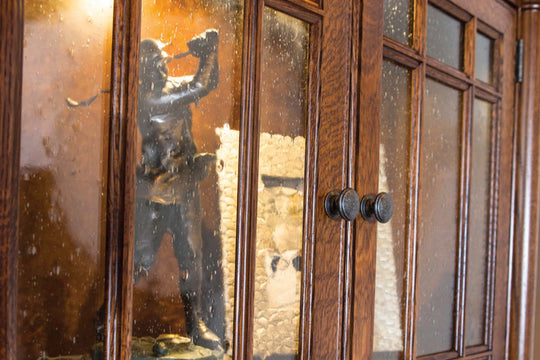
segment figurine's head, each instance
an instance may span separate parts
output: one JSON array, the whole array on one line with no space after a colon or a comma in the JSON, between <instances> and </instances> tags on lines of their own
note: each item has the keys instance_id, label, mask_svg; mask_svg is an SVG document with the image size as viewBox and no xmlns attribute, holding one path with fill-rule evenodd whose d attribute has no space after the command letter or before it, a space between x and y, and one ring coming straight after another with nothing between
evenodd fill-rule
<instances>
[{"instance_id":1,"label":"figurine's head","mask_svg":"<svg viewBox=\"0 0 540 360\"><path fill-rule=\"evenodd\" d=\"M169 58L166 52L162 50L166 45L155 39L145 39L141 41L140 50L140 85L144 88L164 88L168 75L167 63Z\"/></svg>"}]
</instances>

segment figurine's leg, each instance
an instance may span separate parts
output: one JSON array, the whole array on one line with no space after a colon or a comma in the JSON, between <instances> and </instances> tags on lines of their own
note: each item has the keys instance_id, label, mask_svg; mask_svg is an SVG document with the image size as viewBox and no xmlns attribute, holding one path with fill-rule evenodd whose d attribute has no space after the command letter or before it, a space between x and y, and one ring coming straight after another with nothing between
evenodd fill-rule
<instances>
[{"instance_id":1,"label":"figurine's leg","mask_svg":"<svg viewBox=\"0 0 540 360\"><path fill-rule=\"evenodd\" d=\"M150 269L154 261L157 252L160 246L163 236L167 229L164 212L164 206L147 200L140 199L136 201L135 218L135 229L134 252L134 279L136 284L141 275L146 275Z\"/></svg>"},{"instance_id":2,"label":"figurine's leg","mask_svg":"<svg viewBox=\"0 0 540 360\"><path fill-rule=\"evenodd\" d=\"M150 202L146 200L138 199L136 203L135 216L135 230L134 253L134 279L136 284L141 274L146 274L152 265L156 254L167 227L164 222L165 218L162 210L163 206L159 204ZM97 341L104 341L105 321L105 304L103 303L97 313L94 322L96 334Z\"/></svg>"},{"instance_id":3,"label":"figurine's leg","mask_svg":"<svg viewBox=\"0 0 540 360\"><path fill-rule=\"evenodd\" d=\"M221 345L220 339L211 330L207 328L201 317L201 305L202 257L201 253L202 243L200 212L198 193L194 192L194 197L186 204L175 206L177 220L171 228L173 234L175 255L177 259L180 271L180 276L179 285L185 313L186 321L186 328L188 335L192 338L194 343L207 348L216 349Z\"/></svg>"}]
</instances>

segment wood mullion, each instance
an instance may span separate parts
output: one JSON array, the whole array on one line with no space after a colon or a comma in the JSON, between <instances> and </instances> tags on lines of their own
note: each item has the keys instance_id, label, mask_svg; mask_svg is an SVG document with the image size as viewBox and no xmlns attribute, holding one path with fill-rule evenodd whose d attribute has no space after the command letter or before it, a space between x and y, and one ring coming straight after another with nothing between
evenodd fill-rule
<instances>
[{"instance_id":1,"label":"wood mullion","mask_svg":"<svg viewBox=\"0 0 540 360\"><path fill-rule=\"evenodd\" d=\"M480 20L477 20L477 31L485 35L493 40L497 40L503 36L496 30L492 28L492 27Z\"/></svg>"},{"instance_id":2,"label":"wood mullion","mask_svg":"<svg viewBox=\"0 0 540 360\"><path fill-rule=\"evenodd\" d=\"M390 51L393 53L398 53L415 61L419 62L423 61L423 57L415 50L389 37L385 36L383 38L383 44L386 51Z\"/></svg>"},{"instance_id":3,"label":"wood mullion","mask_svg":"<svg viewBox=\"0 0 540 360\"><path fill-rule=\"evenodd\" d=\"M17 228L19 203L18 199L20 164L20 149L23 57L24 17L24 0L4 0L0 6L0 94L0 165L0 317L0 359L17 360L17 297L17 277L18 237Z\"/></svg>"},{"instance_id":4,"label":"wood mullion","mask_svg":"<svg viewBox=\"0 0 540 360\"><path fill-rule=\"evenodd\" d=\"M460 71L437 60L431 58L427 58L426 61L428 65L427 72L429 76L439 79L440 81L448 84L454 87L462 90L466 90L473 81L467 75Z\"/></svg>"},{"instance_id":5,"label":"wood mullion","mask_svg":"<svg viewBox=\"0 0 540 360\"><path fill-rule=\"evenodd\" d=\"M467 76L471 79L475 79L475 60L476 50L475 52L476 41L477 23L476 18L473 18L465 24L464 39L464 44L463 48L464 52L464 71Z\"/></svg>"},{"instance_id":6,"label":"wood mullion","mask_svg":"<svg viewBox=\"0 0 540 360\"><path fill-rule=\"evenodd\" d=\"M418 360L447 360L456 359L460 358L458 352L454 351L446 351L448 352L444 352L433 354L421 356L416 358Z\"/></svg>"},{"instance_id":7,"label":"wood mullion","mask_svg":"<svg viewBox=\"0 0 540 360\"><path fill-rule=\"evenodd\" d=\"M493 57L493 67L492 71L493 81L493 85L492 85L497 92L500 93L502 92L502 79L504 52L503 53L504 45L504 40L503 36L498 36L500 37L494 40ZM510 39L506 41L514 41L514 39Z\"/></svg>"},{"instance_id":8,"label":"wood mullion","mask_svg":"<svg viewBox=\"0 0 540 360\"><path fill-rule=\"evenodd\" d=\"M427 14L428 0L414 0L413 40L413 47L418 53L424 59L426 52L426 40L427 18Z\"/></svg>"},{"instance_id":9,"label":"wood mullion","mask_svg":"<svg viewBox=\"0 0 540 360\"><path fill-rule=\"evenodd\" d=\"M410 184L409 196L410 200L409 208L408 237L409 243L407 249L407 285L405 327L404 360L413 360L417 358L416 352L417 347L418 287L418 260L420 229L418 225L418 221L421 215L420 192L421 183L420 178L422 146L422 124L424 120L424 113L423 108L425 93L427 66L425 61L426 51L427 16L428 0L414 0L414 36L413 47L420 56L422 61L419 67L413 71L411 100L412 112L411 141Z\"/></svg>"},{"instance_id":10,"label":"wood mullion","mask_svg":"<svg viewBox=\"0 0 540 360\"><path fill-rule=\"evenodd\" d=\"M490 157L491 165L490 197L489 202L489 224L487 253L488 257L487 267L486 292L485 326L484 343L489 349L493 348L494 321L495 307L495 283L496 275L497 243L497 224L499 200L498 194L499 192L499 176L501 156L501 149L502 105L500 100L493 104L492 113L492 122L491 153Z\"/></svg>"},{"instance_id":11,"label":"wood mullion","mask_svg":"<svg viewBox=\"0 0 540 360\"><path fill-rule=\"evenodd\" d=\"M324 15L324 10L315 3L309 2L302 0L264 0L265 5L294 16L311 23L317 22L320 17Z\"/></svg>"},{"instance_id":12,"label":"wood mullion","mask_svg":"<svg viewBox=\"0 0 540 360\"><path fill-rule=\"evenodd\" d=\"M395 62L408 68L412 68L413 69L419 66L419 65L423 62L412 59L409 57L399 52L387 47L383 47L383 52L384 58L391 60Z\"/></svg>"},{"instance_id":13,"label":"wood mullion","mask_svg":"<svg viewBox=\"0 0 540 360\"><path fill-rule=\"evenodd\" d=\"M465 357L471 357L473 356L481 353L484 357L485 355L485 353L490 351L490 347L486 345L474 345L476 346L467 347L467 353Z\"/></svg>"},{"instance_id":14,"label":"wood mullion","mask_svg":"<svg viewBox=\"0 0 540 360\"><path fill-rule=\"evenodd\" d=\"M409 177L409 200L407 211L408 212L406 226L407 230L406 239L406 265L405 312L405 317L404 360L411 360L416 358L416 314L417 284L418 232L419 205L421 134L421 126L423 115L422 106L424 97L425 83L425 65L423 64L412 71L411 81L412 85L411 92L411 133L410 135L411 147Z\"/></svg>"},{"instance_id":15,"label":"wood mullion","mask_svg":"<svg viewBox=\"0 0 540 360\"><path fill-rule=\"evenodd\" d=\"M120 0L114 2L112 59L111 66L111 120L109 130L109 141L107 211L105 301L105 327L104 356L105 360L131 359L132 311L133 285L133 265L135 178L136 153L135 148L137 109L137 101L141 7L141 0Z\"/></svg>"},{"instance_id":16,"label":"wood mullion","mask_svg":"<svg viewBox=\"0 0 540 360\"><path fill-rule=\"evenodd\" d=\"M458 79L454 77L448 76L444 73L440 72L439 70L428 65L426 69L426 75L431 78L435 79L441 83L458 90L463 91L467 90L471 86L468 82Z\"/></svg>"},{"instance_id":17,"label":"wood mullion","mask_svg":"<svg viewBox=\"0 0 540 360\"><path fill-rule=\"evenodd\" d=\"M355 189L361 195L378 192L379 154L380 149L379 134L380 108L382 88L381 78L382 72L383 48L383 1L368 1L362 3L360 24L362 35L358 40L352 39L354 41L360 41L358 54L360 61L357 87L358 97L357 118L354 120L358 122L356 137L358 141L356 148L356 164ZM373 353L376 253L377 240L375 223L365 221L359 216L355 222L355 236L353 246L352 301L351 318L352 331L350 337L350 359L361 360L372 358Z\"/></svg>"},{"instance_id":18,"label":"wood mullion","mask_svg":"<svg viewBox=\"0 0 540 360\"><path fill-rule=\"evenodd\" d=\"M435 78L444 83L458 89L465 90L471 85L473 85L487 95L486 96L501 98L502 94L495 89L494 87L479 80L473 80L462 72L448 66L434 59L427 59L428 67L427 75Z\"/></svg>"},{"instance_id":19,"label":"wood mullion","mask_svg":"<svg viewBox=\"0 0 540 360\"><path fill-rule=\"evenodd\" d=\"M473 110L474 89L470 88L462 93L461 142L460 197L461 201L460 205L458 251L458 256L456 298L456 311L457 317L456 321L455 338L456 349L461 356L465 356L466 320L466 302L467 280L468 227L468 215L470 194L469 191L470 187L471 151L472 116Z\"/></svg>"},{"instance_id":20,"label":"wood mullion","mask_svg":"<svg viewBox=\"0 0 540 360\"><path fill-rule=\"evenodd\" d=\"M362 6L357 2L352 2L351 62L350 81L351 91L349 109L351 120L349 126L348 140L349 144L347 164L347 186L353 188L355 187L357 175L357 150L359 143L358 130L360 126L358 123L359 116L358 112L359 102L359 89L358 85L361 60L360 50L361 46L362 22ZM345 256L344 262L345 266L343 319L342 326L343 339L342 352L342 359L352 359L352 339L353 333L352 328L354 300L354 272L355 268L354 249L354 245L357 238L354 227L348 223ZM376 22L380 27L375 31L382 33L383 21Z\"/></svg>"},{"instance_id":21,"label":"wood mullion","mask_svg":"<svg viewBox=\"0 0 540 360\"><path fill-rule=\"evenodd\" d=\"M461 161L460 228L458 258L458 275L457 298L456 344L456 348L460 356L465 356L466 332L466 295L467 291L468 239L469 210L470 198L472 150L471 152L472 140L473 105L475 93L474 87L470 87L462 94L462 121L461 148L462 154ZM474 80L475 69L476 18L472 17L465 25L464 38L463 44L464 68L464 73Z\"/></svg>"},{"instance_id":22,"label":"wood mullion","mask_svg":"<svg viewBox=\"0 0 540 360\"><path fill-rule=\"evenodd\" d=\"M308 106L307 110L308 114L306 140L305 188L304 209L302 261L301 299L299 339L299 359L306 360L311 359L312 335L311 337L313 286L313 274L314 252L316 199L317 183L316 179L317 159L317 148L319 111L319 93L320 83L319 79L321 55L321 18L317 22L310 24L309 72L307 102Z\"/></svg>"},{"instance_id":23,"label":"wood mullion","mask_svg":"<svg viewBox=\"0 0 540 360\"><path fill-rule=\"evenodd\" d=\"M492 351L488 351L486 346L481 348L486 350L485 351L459 357L457 352L447 352L430 355L423 356L418 358L418 360L452 360L456 359L463 360L486 360L491 359ZM479 351L481 347L476 348L476 350Z\"/></svg>"},{"instance_id":24,"label":"wood mullion","mask_svg":"<svg viewBox=\"0 0 540 360\"><path fill-rule=\"evenodd\" d=\"M488 101L493 103L497 101L502 98L502 94L500 92L496 91L494 87L477 80L478 81L472 82L475 87L476 94L475 95L476 97L480 97Z\"/></svg>"},{"instance_id":25,"label":"wood mullion","mask_svg":"<svg viewBox=\"0 0 540 360\"><path fill-rule=\"evenodd\" d=\"M258 172L259 120L260 81L262 44L262 32L263 10L264 4L262 0L245 0L244 10L242 72L242 106L240 128L240 141L237 204L237 225L234 323L232 351L234 360L251 360L253 355L253 317L254 309L253 305L255 274L256 235Z\"/></svg>"},{"instance_id":26,"label":"wood mullion","mask_svg":"<svg viewBox=\"0 0 540 360\"><path fill-rule=\"evenodd\" d=\"M313 6L309 6L309 4L302 1L280 0L264 0L264 5L302 20L312 24L319 22L324 13L322 9Z\"/></svg>"},{"instance_id":27,"label":"wood mullion","mask_svg":"<svg viewBox=\"0 0 540 360\"><path fill-rule=\"evenodd\" d=\"M429 0L429 3L433 5L463 22L467 22L471 20L472 16L467 12L454 4L448 0Z\"/></svg>"}]
</instances>

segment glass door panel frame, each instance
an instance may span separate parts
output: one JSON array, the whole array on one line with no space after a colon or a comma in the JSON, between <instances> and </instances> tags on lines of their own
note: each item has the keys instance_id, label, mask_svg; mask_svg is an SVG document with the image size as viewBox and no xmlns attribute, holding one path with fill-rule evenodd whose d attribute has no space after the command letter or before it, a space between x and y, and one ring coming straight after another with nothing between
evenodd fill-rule
<instances>
[{"instance_id":1,"label":"glass door panel frame","mask_svg":"<svg viewBox=\"0 0 540 360\"><path fill-rule=\"evenodd\" d=\"M318 353L342 352L341 344L337 343L332 346L322 341L331 331L344 338L340 316L333 316L343 307L342 264L344 245L336 247L335 242L345 242L345 234L340 222L329 221L319 207L320 193L329 191L316 180L321 176L317 166L319 161L331 165L324 172L338 166L341 177L324 176L333 189L342 185L344 181L343 167L349 118L333 122L330 117L335 109L348 110L347 99L331 89L330 84L347 82L334 79L335 69L350 62L350 54L347 46L350 36L341 36L340 31L350 27L349 19L342 10L347 0L333 0L326 3L327 9L321 9L317 4L309 2L276 0L260 1L245 1L244 16L242 83L242 108L239 126L240 132L239 177L235 295L235 309L232 350L235 359L252 359L253 292L255 262L255 235L256 221L255 214L257 203L257 161L259 130L258 115L261 62L262 10L265 5L310 23L310 51L308 108L309 116L305 185L307 190L305 199L302 300L300 335L300 358L306 359ZM138 0L115 3L114 50L112 97L113 119L112 123L109 186L110 190L108 236L107 338L105 346L108 359L130 359L131 309L133 278L133 194L135 155L134 144L130 141L136 133L136 98L132 95L137 92L139 32L141 4ZM335 50L343 55L321 62L321 52ZM337 34L338 38L322 37L323 17L328 17L340 21L327 21L326 34ZM334 288L335 300L326 308L329 288ZM326 276L328 282L320 289L313 283L320 283L321 276ZM316 236L324 239L324 234L329 235L327 240L319 241L316 250L314 244ZM341 143L330 136L342 132ZM332 146L331 151L321 151L320 145ZM346 79L350 76L348 72L338 76ZM342 93L348 93L348 87L342 87Z\"/></svg>"},{"instance_id":2,"label":"glass door panel frame","mask_svg":"<svg viewBox=\"0 0 540 360\"><path fill-rule=\"evenodd\" d=\"M505 300L509 278L508 263L510 240L511 178L512 156L510 151L504 152L499 149L512 149L513 110L513 52L515 33L516 13L510 6L496 2L490 5L473 4L463 1L434 0L429 2L464 23L464 68L462 72L426 56L425 43L426 11L428 0L415 0L413 6L414 19L412 48L384 36L383 57L410 69L413 73L411 108L412 132L410 136L411 149L410 178L410 198L408 206L407 223L405 268L407 269L404 289L405 293L404 325L405 337L404 359L416 359L416 336L416 316L418 225L417 218L421 211L418 194L421 188L418 175L420 166L422 107L424 92L424 78L429 77L464 92L464 102L462 113L463 121L461 135L461 197L459 226L460 240L458 255L456 286L458 293L456 304L454 351L436 354L437 359L448 359L483 353L496 359L504 355L504 333L507 323L503 320L497 321L492 316L507 317L508 311ZM465 349L464 336L465 318L466 258L467 240L468 194L470 175L470 115L472 111L472 101L476 96L495 104L495 141L491 144L497 155L493 162L495 169L490 192L490 239L488 293L488 305L486 311L486 345ZM474 78L474 37L478 31L494 40L494 57L502 60L494 62L494 83L490 86ZM364 172L365 163L359 163L359 173ZM361 113L359 122L368 121ZM490 6L496 7L497 11L489 11ZM430 354L421 359L433 358Z\"/></svg>"},{"instance_id":3,"label":"glass door panel frame","mask_svg":"<svg viewBox=\"0 0 540 360\"><path fill-rule=\"evenodd\" d=\"M322 200L329 191L351 185L352 126L351 105L351 44L353 36L359 37L358 29L353 33L351 14L354 2L350 0L328 0L323 6L317 2L290 0L269 0L265 4L311 23L311 49L309 113L313 120L310 124L308 144L310 157L307 162L306 180L308 196L304 223L305 261L303 324L301 336L301 358L340 358L345 351L343 344L348 337L343 310L347 303L344 257L349 257L350 228L344 222L329 219L323 211ZM105 359L130 359L131 312L133 277L133 225L136 152L133 140L136 134L137 98L141 5L140 0L118 0L114 2L111 86L111 118L109 132L106 266L106 323ZM240 128L242 132L239 203L239 223L243 224L238 228L237 278L234 352L237 359L250 359L251 287L250 258L253 220L245 221L256 203L252 194L256 189L252 169L256 162L254 152L257 135L256 119L260 42L260 25L262 1L246 1L244 24L242 108ZM16 209L18 176L17 169L20 126L20 87L6 87L1 88L10 94L8 103L10 118L2 122L2 137L12 141L2 143L2 169L10 169L8 178L2 177L2 189L7 191L9 201L2 209L2 221L7 221L7 227L2 224L2 250L10 251L11 257L2 258L2 290L2 319L8 319L1 345L6 359L14 360L16 349L13 335L16 303L10 292L15 288L17 242L16 233ZM11 29L2 28L2 51L7 48L13 62L1 62L9 66L7 73L10 84L20 84L21 70L14 64L22 64L22 50L23 0L2 1L2 23L13 24Z\"/></svg>"}]
</instances>

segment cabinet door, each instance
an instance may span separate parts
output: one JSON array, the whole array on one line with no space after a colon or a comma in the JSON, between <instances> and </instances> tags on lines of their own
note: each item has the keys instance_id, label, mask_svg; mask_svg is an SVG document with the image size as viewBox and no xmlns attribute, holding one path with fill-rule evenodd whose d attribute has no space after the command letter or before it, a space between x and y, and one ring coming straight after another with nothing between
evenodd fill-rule
<instances>
[{"instance_id":1,"label":"cabinet door","mask_svg":"<svg viewBox=\"0 0 540 360\"><path fill-rule=\"evenodd\" d=\"M50 46L45 62L35 50L35 61L23 64L22 75L13 69L11 83L27 83L32 93L22 111L38 107L28 118L36 123L55 110L68 113L68 122L57 122L60 133L77 132L83 138L47 138L46 129L30 126L46 159L61 154L67 163L78 146L90 145L101 157L82 152L98 164L96 191L87 194L98 215L93 216L87 205L73 201L76 211L61 211L62 198L31 184L43 180L19 168L19 146L32 141L19 140L21 121L17 108L21 94L15 91L14 109L2 138L10 137L9 154L2 157L3 170L10 168L8 207L1 217L10 225L6 233L2 227L2 245L9 249L9 261L2 263L2 273L10 275L7 291L2 292L2 319L7 318L2 350L7 359L68 356L77 357L91 350L94 312L102 331L104 359L129 359L141 342L134 339L168 332L191 336L188 321L195 296L203 306L201 318L218 338L225 354L237 359L266 358L338 359L344 355L348 301L347 261L350 255L350 226L343 220L329 219L324 210L325 195L353 185L353 122L356 98L352 42L359 36L357 3L349 0L309 1L149 1L79 2L85 10L76 17L66 15L73 4L51 1L41 4L35 0L24 4L43 24L22 16L23 1L8 0L2 12L14 11L17 26L7 43L19 50L23 48L22 27L42 26L23 46ZM79 219L64 227L75 229L78 236L96 240L96 257L78 255L64 231L48 230L46 237L32 231L43 222L54 224L63 213L78 214ZM45 180L77 196L88 190L78 179L84 176L66 166L58 167L68 180L54 183L55 173ZM87 70L89 64L112 64L110 74L77 77L54 58L60 53L72 66ZM201 236L200 281L196 292L187 285L197 271L187 265L195 238ZM48 86L30 86L45 71L67 81L66 91L56 98ZM196 180L183 198L166 185L189 172ZM14 320L16 310L19 318L44 312L38 336L29 338L30 327ZM58 50L40 37L60 35L58 28L77 38ZM106 34L103 40L81 39L84 27L97 26L97 17ZM94 279L91 299L79 292L84 272L90 269ZM26 220L18 229L28 247L16 249L17 207ZM291 307L289 322L275 320L264 306L286 315ZM149 230L153 239L143 251L137 237ZM89 234L81 228L91 216L98 230ZM29 282L40 289L40 293L25 297ZM16 287L16 262L26 278ZM27 203L41 210L36 223ZM60 262L64 260L78 270L76 277ZM151 98L161 80L161 97ZM39 237L39 247L32 247L32 233ZM17 205L17 187L26 192ZM154 227L153 214L166 223ZM26 314L24 304L31 304L35 312ZM225 177L232 177L233 187L226 187ZM261 291L259 276L268 277ZM191 151L183 162L180 157L191 146ZM81 126L79 118L89 120L89 126ZM105 281L104 302L99 292ZM146 72L151 61L155 73ZM174 102L185 95L186 103ZM150 228L141 225L150 218ZM144 76L155 76L150 83ZM88 267L95 262L102 267ZM284 328L291 332L278 334Z\"/></svg>"},{"instance_id":2,"label":"cabinet door","mask_svg":"<svg viewBox=\"0 0 540 360\"><path fill-rule=\"evenodd\" d=\"M379 150L378 186L369 192L389 192L394 198L394 216L388 224L377 224L377 239L367 245L357 244L357 254L375 254L375 273L357 276L367 282L374 281L374 286L362 285L374 292L374 298L361 295L374 305L372 339L363 344L372 344L373 359L449 359L460 358L501 359L505 357L508 320L509 251L511 240L512 157L514 124L514 61L516 30L516 11L501 1L425 1L387 0L382 5L384 13L380 31L384 34L381 79L381 117L376 132L380 141L372 145ZM363 174L363 163L359 163L359 173ZM360 112L360 130L364 120Z\"/></svg>"}]
</instances>

